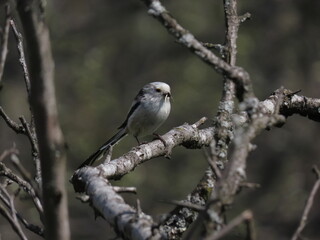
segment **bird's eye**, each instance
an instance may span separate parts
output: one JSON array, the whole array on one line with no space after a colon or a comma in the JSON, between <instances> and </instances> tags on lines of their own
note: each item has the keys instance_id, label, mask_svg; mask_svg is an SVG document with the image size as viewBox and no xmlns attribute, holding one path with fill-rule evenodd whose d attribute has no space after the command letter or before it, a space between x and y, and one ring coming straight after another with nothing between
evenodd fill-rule
<instances>
[{"instance_id":1,"label":"bird's eye","mask_svg":"<svg viewBox=\"0 0 320 240\"><path fill-rule=\"evenodd\" d=\"M156 91L157 92L161 92L161 89L157 88Z\"/></svg>"}]
</instances>

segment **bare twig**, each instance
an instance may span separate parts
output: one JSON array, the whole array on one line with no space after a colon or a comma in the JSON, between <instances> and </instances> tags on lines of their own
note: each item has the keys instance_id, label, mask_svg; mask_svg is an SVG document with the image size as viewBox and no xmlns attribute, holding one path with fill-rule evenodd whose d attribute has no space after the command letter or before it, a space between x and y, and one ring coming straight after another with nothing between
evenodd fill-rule
<instances>
[{"instance_id":1,"label":"bare twig","mask_svg":"<svg viewBox=\"0 0 320 240\"><path fill-rule=\"evenodd\" d=\"M0 194L0 200L5 204L7 208L11 209L11 214L13 219L17 219L16 218L29 230L40 236L44 237L44 232L42 228L33 224L30 223L19 214L16 210L13 203L13 197L9 195L9 194L5 189L5 188L0 185L0 190L1 190L3 194ZM14 215L16 216L13 216Z\"/></svg>"},{"instance_id":2,"label":"bare twig","mask_svg":"<svg viewBox=\"0 0 320 240\"><path fill-rule=\"evenodd\" d=\"M30 184L16 175L8 168L2 163L0 161L0 175L4 176L8 178L16 183L25 191L30 195L36 208L38 211L42 219L43 211L43 210L41 202L37 196L36 193Z\"/></svg>"},{"instance_id":3,"label":"bare twig","mask_svg":"<svg viewBox=\"0 0 320 240\"><path fill-rule=\"evenodd\" d=\"M18 149L14 146L13 147L4 151L3 152L0 156L0 162L1 162L8 156L13 154L17 154L19 153Z\"/></svg>"},{"instance_id":4,"label":"bare twig","mask_svg":"<svg viewBox=\"0 0 320 240\"><path fill-rule=\"evenodd\" d=\"M13 229L22 240L27 240L27 238L23 232L19 223L19 222L14 219L13 218L7 210L1 205L0 206L0 214L4 216L10 224L11 225Z\"/></svg>"},{"instance_id":5,"label":"bare twig","mask_svg":"<svg viewBox=\"0 0 320 240\"><path fill-rule=\"evenodd\" d=\"M256 183L244 182L240 184L241 189L242 188L255 189L262 187L259 185L261 184Z\"/></svg>"},{"instance_id":6,"label":"bare twig","mask_svg":"<svg viewBox=\"0 0 320 240\"><path fill-rule=\"evenodd\" d=\"M16 123L12 120L9 117L4 111L2 107L0 105L0 114L1 116L5 121L10 128L17 133L21 134L25 134L25 130L22 125Z\"/></svg>"},{"instance_id":7,"label":"bare twig","mask_svg":"<svg viewBox=\"0 0 320 240\"><path fill-rule=\"evenodd\" d=\"M30 183L32 182L32 180L31 174L21 163L16 153L11 155L11 161L14 166L19 173L25 181L26 181Z\"/></svg>"},{"instance_id":8,"label":"bare twig","mask_svg":"<svg viewBox=\"0 0 320 240\"><path fill-rule=\"evenodd\" d=\"M314 166L313 169L317 179L310 193L300 221L299 225L294 234L291 240L295 240L299 239L300 235L307 223L307 221L308 215L313 205L314 199L316 194L320 187L320 171L317 166Z\"/></svg>"},{"instance_id":9,"label":"bare twig","mask_svg":"<svg viewBox=\"0 0 320 240\"><path fill-rule=\"evenodd\" d=\"M32 133L29 125L23 115L19 119L21 123L25 130L27 136L30 142L32 149L32 155L37 158L38 158L39 153L37 141L36 136Z\"/></svg>"},{"instance_id":10,"label":"bare twig","mask_svg":"<svg viewBox=\"0 0 320 240\"><path fill-rule=\"evenodd\" d=\"M168 204L178 205L177 206L189 208L196 211L201 212L199 211L203 211L206 209L203 206L191 203L192 202L182 201L170 200L172 201L160 201Z\"/></svg>"},{"instance_id":11,"label":"bare twig","mask_svg":"<svg viewBox=\"0 0 320 240\"><path fill-rule=\"evenodd\" d=\"M251 222L253 218L252 212L249 210L247 210L245 211L237 217L235 218L227 225L218 232L217 233L215 232L204 239L207 240L216 240L221 238L227 234L233 229L239 225L244 222L247 222L247 224L252 224L248 222ZM253 240L253 234L251 233L249 233L250 240Z\"/></svg>"},{"instance_id":12,"label":"bare twig","mask_svg":"<svg viewBox=\"0 0 320 240\"><path fill-rule=\"evenodd\" d=\"M202 125L207 121L207 118L206 117L202 117L202 118L192 125L197 128L198 128Z\"/></svg>"},{"instance_id":13,"label":"bare twig","mask_svg":"<svg viewBox=\"0 0 320 240\"><path fill-rule=\"evenodd\" d=\"M23 116L19 117L21 124L19 124L10 119L10 117L6 114L2 108L1 106L0 109L0 114L10 128L14 131L19 134L23 134L27 136L31 145L32 149L32 156L35 163L36 169L36 175L35 179L36 179L39 186L41 185L41 173L39 155L37 140L37 139L33 130L32 132L29 125Z\"/></svg>"},{"instance_id":14,"label":"bare twig","mask_svg":"<svg viewBox=\"0 0 320 240\"><path fill-rule=\"evenodd\" d=\"M216 156L213 152L212 154L213 147L212 149L211 145L208 150L206 147L204 151L208 162L211 169L215 175L217 180L221 178L221 172L216 163ZM213 142L215 142L214 140ZM211 144L212 144L211 142L210 146Z\"/></svg>"},{"instance_id":15,"label":"bare twig","mask_svg":"<svg viewBox=\"0 0 320 240\"><path fill-rule=\"evenodd\" d=\"M31 87L30 80L28 70L25 57L23 46L23 39L22 35L18 30L16 26L15 22L12 18L10 21L10 23L15 36L18 46L17 44L19 55L20 57L19 62L23 70L26 87L28 95L29 100L30 98L31 91Z\"/></svg>"},{"instance_id":16,"label":"bare twig","mask_svg":"<svg viewBox=\"0 0 320 240\"><path fill-rule=\"evenodd\" d=\"M5 21L4 30L2 33L1 39L0 58L0 88L1 90L2 82L2 78L4 70L4 68L8 51L8 40L9 36L10 18L10 7L7 3L5 6Z\"/></svg>"},{"instance_id":17,"label":"bare twig","mask_svg":"<svg viewBox=\"0 0 320 240\"><path fill-rule=\"evenodd\" d=\"M25 130L25 134L28 138L31 145L32 150L31 151L36 170L36 174L35 179L38 184L38 185L40 189L42 184L41 173L41 165L39 155L39 151L37 137L35 131L34 124L29 125L23 115L19 119L23 126ZM31 119L31 122L33 122L33 116Z\"/></svg>"}]
</instances>

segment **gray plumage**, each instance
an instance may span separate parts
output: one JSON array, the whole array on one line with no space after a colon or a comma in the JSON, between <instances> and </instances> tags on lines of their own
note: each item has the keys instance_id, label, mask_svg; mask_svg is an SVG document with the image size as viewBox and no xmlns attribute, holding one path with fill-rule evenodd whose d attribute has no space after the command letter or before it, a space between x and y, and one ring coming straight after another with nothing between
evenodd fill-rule
<instances>
[{"instance_id":1,"label":"gray plumage","mask_svg":"<svg viewBox=\"0 0 320 240\"><path fill-rule=\"evenodd\" d=\"M87 165L91 165L98 159L104 155L109 149L109 148L117 143L124 137L129 134L134 136L139 143L139 138L153 133L159 128L169 115L171 108L171 102L170 104L171 94L170 87L168 84L161 82L153 82L144 86L139 92L135 98L133 102L125 120L121 125L118 132L101 146L101 147L79 166L79 168L83 167Z\"/></svg>"}]
</instances>

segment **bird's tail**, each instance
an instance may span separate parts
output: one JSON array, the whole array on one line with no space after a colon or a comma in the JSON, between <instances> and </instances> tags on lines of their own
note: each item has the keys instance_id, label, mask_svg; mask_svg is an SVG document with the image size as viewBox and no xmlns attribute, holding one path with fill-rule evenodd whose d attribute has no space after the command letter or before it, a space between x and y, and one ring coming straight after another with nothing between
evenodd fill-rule
<instances>
[{"instance_id":1,"label":"bird's tail","mask_svg":"<svg viewBox=\"0 0 320 240\"><path fill-rule=\"evenodd\" d=\"M104 155L110 148L112 146L119 142L121 139L127 135L125 128L122 128L111 138L106 142L94 153L87 158L78 168L79 169L83 167L88 165L92 165L95 161Z\"/></svg>"}]
</instances>

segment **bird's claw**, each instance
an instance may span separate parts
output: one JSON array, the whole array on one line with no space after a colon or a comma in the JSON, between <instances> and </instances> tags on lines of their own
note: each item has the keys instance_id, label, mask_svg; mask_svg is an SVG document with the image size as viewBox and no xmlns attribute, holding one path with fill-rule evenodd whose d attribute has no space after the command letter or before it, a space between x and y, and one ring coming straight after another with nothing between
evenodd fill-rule
<instances>
[{"instance_id":1,"label":"bird's claw","mask_svg":"<svg viewBox=\"0 0 320 240\"><path fill-rule=\"evenodd\" d=\"M170 159L171 159L171 154L172 150L169 146L164 139L163 137L156 133L153 133L153 135L157 138L155 139L159 139L163 144L166 149L166 154L164 156L165 158Z\"/></svg>"},{"instance_id":2,"label":"bird's claw","mask_svg":"<svg viewBox=\"0 0 320 240\"><path fill-rule=\"evenodd\" d=\"M162 142L165 147L167 147L167 143L166 142L162 137L163 136L158 135L160 134L154 133L153 134L156 138L157 139L158 139Z\"/></svg>"}]
</instances>

